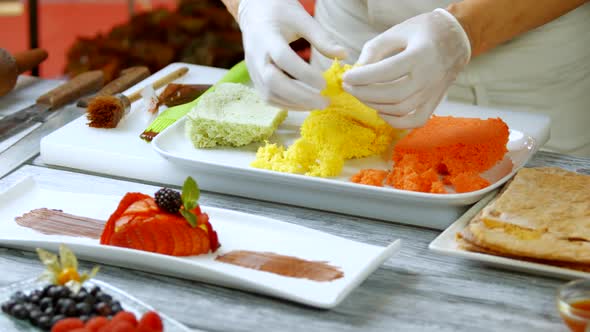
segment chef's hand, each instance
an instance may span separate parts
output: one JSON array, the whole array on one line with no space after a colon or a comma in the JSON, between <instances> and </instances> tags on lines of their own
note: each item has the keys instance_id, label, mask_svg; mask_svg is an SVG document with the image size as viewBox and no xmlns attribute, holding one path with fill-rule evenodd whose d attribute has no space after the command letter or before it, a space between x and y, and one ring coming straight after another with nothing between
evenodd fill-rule
<instances>
[{"instance_id":1,"label":"chef's hand","mask_svg":"<svg viewBox=\"0 0 590 332\"><path fill-rule=\"evenodd\" d=\"M341 58L346 56L345 50L334 42L314 18L309 15L297 0L241 0L238 9L238 20L242 33L245 52L245 59L251 79L262 97L268 102L277 106L295 110L324 109L328 104L328 100L320 95L326 84L321 71L313 68L292 50L288 44L300 38L305 39L320 52L330 58Z\"/></svg>"},{"instance_id":2,"label":"chef's hand","mask_svg":"<svg viewBox=\"0 0 590 332\"><path fill-rule=\"evenodd\" d=\"M385 120L397 128L411 128L423 125L428 119L462 69L469 61L471 54L471 47L467 34L452 14L442 9L437 9L432 12L419 15L397 25L384 32L366 43L363 48L357 64L361 66L349 70L343 77L343 88L364 103L380 112Z\"/></svg>"}]
</instances>

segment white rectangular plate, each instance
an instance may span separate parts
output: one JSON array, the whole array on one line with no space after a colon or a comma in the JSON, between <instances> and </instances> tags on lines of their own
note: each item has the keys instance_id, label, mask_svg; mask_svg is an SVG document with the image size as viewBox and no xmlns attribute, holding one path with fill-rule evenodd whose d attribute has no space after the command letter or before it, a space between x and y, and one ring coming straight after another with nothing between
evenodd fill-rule
<instances>
[{"instance_id":1,"label":"white rectangular plate","mask_svg":"<svg viewBox=\"0 0 590 332\"><path fill-rule=\"evenodd\" d=\"M323 192L327 190L337 193L336 197L353 197L357 200L363 199L364 208L358 204L341 201L337 207L340 211L354 214L356 209L360 209L376 218L411 223L442 229L449 224L441 210L454 208L474 203L490 192L504 183L526 164L538 147L534 138L516 129L510 129L509 141L507 145L509 151L504 160L482 175L493 184L480 190L466 193L434 194L401 190L389 187L379 187L357 184L350 181L350 177L362 169L391 169L392 165L390 151L382 155L346 161L341 175L333 178L323 178L270 171L251 167L250 163L255 159L257 148L263 144L256 143L240 148L223 147L208 149L196 149L184 134L186 117L178 121L155 138L152 145L158 153L177 165L196 171L205 170L217 173L218 177L248 179L253 182L267 181L269 186L255 186L245 187L254 195L262 195L268 197L282 197L287 190L297 201L306 202L309 207L321 208L331 204ZM290 112L287 119L269 140L289 147L299 136L299 128L307 116L308 112ZM378 204L375 208L370 207L371 203Z\"/></svg>"},{"instance_id":2,"label":"white rectangular plate","mask_svg":"<svg viewBox=\"0 0 590 332\"><path fill-rule=\"evenodd\" d=\"M98 262L200 281L270 295L321 308L331 308L337 305L372 272L399 250L401 244L399 240L386 247L381 247L360 243L289 223L228 210L203 206L202 210L209 214L211 222L218 234L222 247L214 254L185 257L176 257L117 247L100 245L97 240L78 237L47 235L19 226L14 218L36 208L60 209L71 214L106 220L116 208L121 197L56 191L42 188L33 178L28 178L0 194L0 245L30 250L41 247L56 251L60 243L66 243L82 258ZM318 282L302 279L290 278L219 262L214 260L217 255L226 253L233 250L267 251L317 261L324 261L341 268L345 277L329 282Z\"/></svg>"},{"instance_id":3,"label":"white rectangular plate","mask_svg":"<svg viewBox=\"0 0 590 332\"><path fill-rule=\"evenodd\" d=\"M91 128L86 125L87 119L82 116L42 139L40 147L42 160L48 164L115 176L171 185L181 186L186 176L193 176L203 190L306 207L364 217L441 229L445 228L465 211L469 205L481 198L486 193L478 192L456 195L437 195L418 193L400 192L387 188L372 188L347 182L348 177L366 166L388 168L390 154L379 157L348 161L341 176L335 179L317 179L280 173L258 171L248 166L254 157L256 145L241 149L215 149L197 152L180 134L180 123L159 136L151 145L138 138L147 125L143 103L139 101L132 105L131 113L114 129L103 129ZM535 143L527 153L521 153L517 164L522 165L549 139L549 117L523 112L515 112L444 101L438 107L434 114L482 118L501 117L514 133L522 133L523 137L511 136L514 142L527 142L527 137L531 136ZM181 66L186 66L191 70L177 83L214 83L224 74L225 70L182 63L173 63L127 91L132 91L158 79ZM307 113L290 112L288 118L273 139L288 144L298 137L298 128ZM511 149L523 149L514 145ZM151 147L156 146L160 154Z\"/></svg>"},{"instance_id":4,"label":"white rectangular plate","mask_svg":"<svg viewBox=\"0 0 590 332\"><path fill-rule=\"evenodd\" d=\"M488 195L472 207L435 239L429 244L429 249L435 252L442 254L471 260L491 265L502 268L535 274L545 276L551 276L566 279L589 278L590 273L573 270L554 266L498 256L488 254L472 252L460 249L455 239L455 235L463 230L471 219L492 200L497 193L497 190Z\"/></svg>"}]
</instances>

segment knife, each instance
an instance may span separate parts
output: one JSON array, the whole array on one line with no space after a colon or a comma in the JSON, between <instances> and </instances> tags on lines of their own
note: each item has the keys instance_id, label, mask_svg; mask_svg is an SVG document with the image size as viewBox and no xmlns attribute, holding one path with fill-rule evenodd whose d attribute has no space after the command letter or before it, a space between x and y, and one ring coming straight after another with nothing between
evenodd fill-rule
<instances>
[{"instance_id":1,"label":"knife","mask_svg":"<svg viewBox=\"0 0 590 332\"><path fill-rule=\"evenodd\" d=\"M37 99L35 104L0 119L0 142L15 134L31 126L36 122L44 122L51 113L51 111L71 102L89 93L96 91L103 85L104 75L101 70L96 70L83 73L75 77L71 80L48 92Z\"/></svg>"}]
</instances>

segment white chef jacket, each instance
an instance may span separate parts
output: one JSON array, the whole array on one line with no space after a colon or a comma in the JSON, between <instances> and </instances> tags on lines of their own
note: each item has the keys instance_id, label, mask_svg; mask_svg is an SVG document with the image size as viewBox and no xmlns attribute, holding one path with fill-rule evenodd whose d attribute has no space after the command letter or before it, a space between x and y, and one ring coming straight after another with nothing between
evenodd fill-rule
<instances>
[{"instance_id":1,"label":"white chef jacket","mask_svg":"<svg viewBox=\"0 0 590 332\"><path fill-rule=\"evenodd\" d=\"M590 157L590 2L551 22L515 38L471 60L448 91L448 98L455 101L519 111L526 111L547 114L551 119L551 138L545 146L547 150L576 155ZM348 49L349 57L346 62L354 63L366 41L393 26L419 14L431 11L437 7L446 8L453 0L317 0L315 14L318 21L340 45ZM312 65L326 69L332 61L312 49Z\"/></svg>"}]
</instances>

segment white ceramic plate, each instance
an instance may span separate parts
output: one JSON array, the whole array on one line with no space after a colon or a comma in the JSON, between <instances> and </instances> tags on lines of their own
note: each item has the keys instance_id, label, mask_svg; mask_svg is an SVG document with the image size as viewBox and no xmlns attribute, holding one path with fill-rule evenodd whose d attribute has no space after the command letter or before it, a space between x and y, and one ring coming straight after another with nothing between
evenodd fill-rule
<instances>
[{"instance_id":1,"label":"white ceramic plate","mask_svg":"<svg viewBox=\"0 0 590 332\"><path fill-rule=\"evenodd\" d=\"M30 250L40 247L56 251L60 243L66 243L82 258L98 262L200 281L270 295L321 308L332 308L339 303L372 272L399 250L401 244L399 240L386 247L381 247L360 243L281 221L222 209L203 206L202 210L209 214L211 222L218 234L222 247L214 254L186 257L176 257L111 246L104 246L92 239L66 236L45 235L28 228L21 227L14 221L15 217L37 208L59 209L71 214L106 220L115 209L121 197L55 191L42 188L33 178L28 178L0 194L0 245ZM324 261L341 268L345 277L329 282L316 282L303 279L290 278L214 261L216 256L233 250L267 251L317 261Z\"/></svg>"},{"instance_id":2,"label":"white ceramic plate","mask_svg":"<svg viewBox=\"0 0 590 332\"><path fill-rule=\"evenodd\" d=\"M239 149L218 149L202 151L196 151L182 135L181 124L176 125L158 136L153 144L147 144L138 138L148 124L142 101L132 104L131 113L114 129L100 129L87 127L87 118L80 117L45 137L41 142L40 149L43 162L47 164L101 174L164 184L180 186L189 175L196 179L203 190L340 213L363 217L440 229L444 229L463 214L469 205L482 198L485 192L434 197L430 194L400 192L387 188L376 188L348 183L347 178L365 166L388 168L390 155L357 160L347 162L342 176L336 179L316 179L279 173L257 171L248 166L254 157L256 146ZM501 117L513 132L511 150L521 150L517 168L533 155L536 150L548 141L550 120L547 116L525 112L516 112L489 107L469 105L445 100L436 108L435 115L479 118ZM172 63L127 91L132 92L182 66L186 66L191 70L176 83L214 83L226 72L221 69L183 63ZM289 143L298 136L298 129L307 113L290 112L289 117L272 140ZM534 143L528 140L528 136L533 138Z\"/></svg>"},{"instance_id":3,"label":"white ceramic plate","mask_svg":"<svg viewBox=\"0 0 590 332\"><path fill-rule=\"evenodd\" d=\"M360 209L376 218L416 224L442 229L446 227L450 221L456 219L458 214L452 220L447 219L449 211L456 212L456 207L465 206L473 203L504 183L526 164L538 147L534 138L516 129L511 129L507 146L509 151L504 160L482 175L493 184L480 190L466 193L436 194L409 191L386 187L378 187L352 183L349 178L363 168L392 169L391 151L379 156L346 161L342 174L338 177L324 178L277 172L254 168L248 165L255 159L257 148L262 144L258 143L239 148L195 149L189 139L185 137L184 129L186 118L183 118L157 136L153 142L154 149L161 155L176 164L198 172L204 170L216 173L218 177L238 179L241 181L266 182L269 186L246 187L259 195L274 196L290 195L289 202L293 199L306 202L305 206L323 208L332 204L329 197L321 192L326 190L332 193L334 199L341 199L340 204L336 201L337 211L354 214ZM299 137L299 127L308 114L304 112L290 112L287 119L274 134L270 141L289 146ZM356 201L351 203L343 200L350 196ZM364 207L357 204L362 198Z\"/></svg>"},{"instance_id":4,"label":"white ceramic plate","mask_svg":"<svg viewBox=\"0 0 590 332\"><path fill-rule=\"evenodd\" d=\"M94 286L98 286L104 291L116 300L120 302L124 310L134 313L138 319L147 311L155 310L150 306L121 290L111 285L96 279L92 279L83 285L88 288ZM26 280L17 282L6 286L0 287L0 303L8 301L11 295L18 291L28 293L34 290L39 289L46 285L46 282L40 281L36 278ZM36 331L41 331L32 327L28 321L19 320L9 316L2 312L0 315L0 331L13 331L17 332ZM164 327L164 331L169 331L188 332L192 330L175 320L158 311L158 313L162 320Z\"/></svg>"},{"instance_id":5,"label":"white ceramic plate","mask_svg":"<svg viewBox=\"0 0 590 332\"><path fill-rule=\"evenodd\" d=\"M567 269L549 265L525 261L481 253L472 252L460 249L455 239L455 235L463 230L471 219L492 200L498 191L493 191L471 208L462 216L429 244L429 249L435 252L442 254L471 260L482 263L491 265L502 268L546 276L550 276L567 279L590 278L590 273Z\"/></svg>"}]
</instances>

